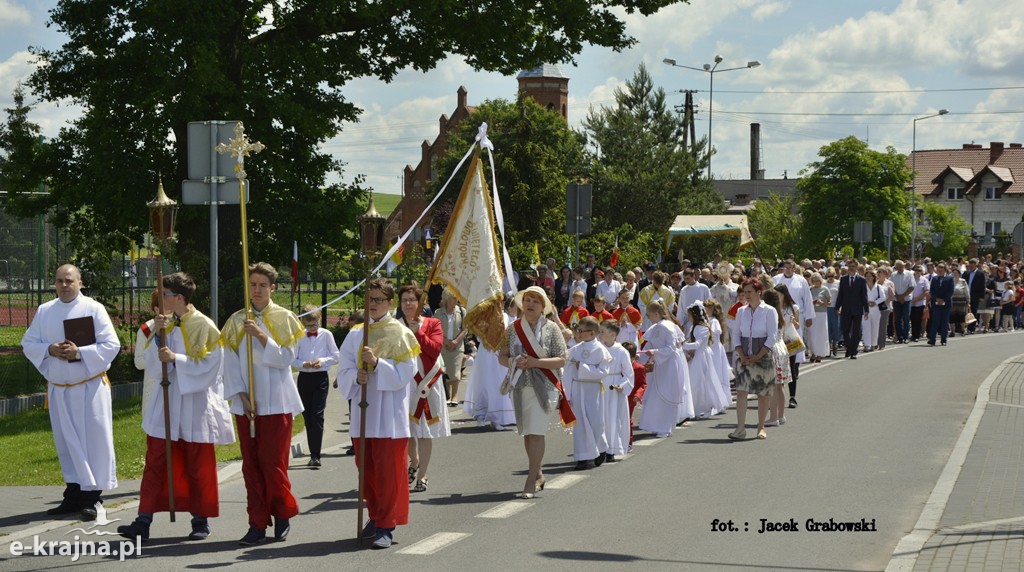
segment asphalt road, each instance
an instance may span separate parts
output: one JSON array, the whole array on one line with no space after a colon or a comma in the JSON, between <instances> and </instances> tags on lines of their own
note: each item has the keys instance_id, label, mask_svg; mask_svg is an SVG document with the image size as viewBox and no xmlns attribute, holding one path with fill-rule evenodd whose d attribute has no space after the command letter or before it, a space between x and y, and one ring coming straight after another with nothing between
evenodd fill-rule
<instances>
[{"instance_id":1,"label":"asphalt road","mask_svg":"<svg viewBox=\"0 0 1024 572\"><path fill-rule=\"evenodd\" d=\"M247 570L353 570L358 569L429 570L659 569L694 570L884 570L898 540L913 527L973 405L978 385L1002 360L1022 352L1022 334L1001 334L952 339L948 347L892 346L883 351L804 370L798 391L799 409L787 410L787 425L770 429L767 441L732 442L725 437L734 427L734 411L680 430L662 441L640 431L636 451L617 463L586 472L572 472L571 437L554 428L548 435L545 465L549 486L533 501L514 500L513 494L524 486L526 461L521 439L511 431L495 432L465 422L453 425L453 437L435 443L428 493L412 493L411 524L396 530L397 545L386 551L371 551L356 545L356 470L335 446L318 472L303 468L306 458L294 459L291 475L302 513L294 519L288 541L244 549L236 544L245 531L244 490L240 475L221 485L221 517L212 521L214 535L206 541L189 544L187 514L172 525L160 514L140 557L128 559L141 570L217 568L244 562ZM5 542L0 570L125 568L116 558L43 556L11 557ZM876 530L867 532L807 531L807 521L868 522ZM328 407L329 427L337 427L345 406L334 393ZM762 519L797 529L761 533ZM41 535L42 540L67 539L65 528ZM107 515L129 521L135 514L125 511ZM328 443L345 440L339 432Z\"/></svg>"}]
</instances>

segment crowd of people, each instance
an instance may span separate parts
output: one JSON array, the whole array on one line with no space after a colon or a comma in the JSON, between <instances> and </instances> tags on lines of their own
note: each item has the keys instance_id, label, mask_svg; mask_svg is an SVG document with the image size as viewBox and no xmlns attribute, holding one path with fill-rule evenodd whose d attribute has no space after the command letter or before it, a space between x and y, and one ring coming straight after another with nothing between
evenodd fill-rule
<instances>
[{"instance_id":1,"label":"crowd of people","mask_svg":"<svg viewBox=\"0 0 1024 572\"><path fill-rule=\"evenodd\" d=\"M169 274L152 300L156 316L139 329L135 364L146 372L142 425L148 440L138 517L117 532L146 541L155 513L178 509L192 514L190 540L209 537L209 519L219 515L214 445L240 441L249 526L239 544L251 546L271 539L286 540L298 508L288 477L292 418L304 414L311 469L319 468L330 369L337 364L336 386L350 403L349 432L363 479L369 519L362 536L378 549L392 546L395 528L408 522L410 493L427 491L433 441L451 435L450 408L459 407L479 424L500 431L514 425L524 443L529 471L520 498L533 499L544 487L545 434L556 425L571 429L576 470L592 470L631 451L634 427L663 438L695 421L721 415L735 404L736 425L728 439L747 439L747 395L757 398L756 439L767 439L767 428L786 424L786 409L796 409L800 364L885 350L887 343L945 345L948 337L1018 329L1024 304L1021 263L994 257L933 261L783 260L770 267L755 259L749 267L717 257L703 266L684 260L678 272L664 273L652 262L622 273L612 267L598 268L591 255L586 265L548 276L550 265L538 265L535 277L519 276L520 290L505 301L505 333L495 348L472 338L465 310L451 292L444 291L433 309L417 283L396 286L381 277L366 284L368 323L353 323L342 338L320 327L320 310L309 306L301 318L272 301L278 272L266 262L252 265L249 278L252 312L238 310L220 329L190 303L196 284L184 273ZM79 269L67 264L57 270L57 298L41 306L23 340L26 355L49 382L50 417L66 486L63 501L48 514L78 514L95 519L102 492L117 487L107 369L121 346L103 306L83 295Z\"/></svg>"}]
</instances>

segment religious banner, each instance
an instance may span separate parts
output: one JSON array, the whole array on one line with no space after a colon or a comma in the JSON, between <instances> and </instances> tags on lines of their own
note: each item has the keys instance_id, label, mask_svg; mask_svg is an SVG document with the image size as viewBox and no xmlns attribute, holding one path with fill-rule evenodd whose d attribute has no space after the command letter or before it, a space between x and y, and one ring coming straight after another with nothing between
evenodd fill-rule
<instances>
[{"instance_id":1,"label":"religious banner","mask_svg":"<svg viewBox=\"0 0 1024 572\"><path fill-rule=\"evenodd\" d=\"M465 321L466 327L480 338L487 348L494 350L500 342L505 329L503 313L504 295L501 288L503 277L495 229L495 217L478 152L473 158L437 254L428 284L439 283L445 285L467 310Z\"/></svg>"}]
</instances>

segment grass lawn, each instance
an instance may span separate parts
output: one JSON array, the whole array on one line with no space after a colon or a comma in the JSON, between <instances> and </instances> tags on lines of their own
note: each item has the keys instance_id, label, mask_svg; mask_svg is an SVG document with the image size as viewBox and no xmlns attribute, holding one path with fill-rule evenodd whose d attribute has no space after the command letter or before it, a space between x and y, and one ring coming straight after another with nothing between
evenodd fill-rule
<instances>
[{"instance_id":1,"label":"grass lawn","mask_svg":"<svg viewBox=\"0 0 1024 572\"><path fill-rule=\"evenodd\" d=\"M35 409L17 415L0 418L0 466L6 467L0 474L0 486L51 485L62 485L64 481L57 457L47 410ZM143 472L146 444L146 437L141 427L141 396L113 402L113 429L118 479L125 480L140 478ZM237 443L216 447L218 463L242 458ZM300 414L293 421L293 436L304 429L303 418Z\"/></svg>"}]
</instances>

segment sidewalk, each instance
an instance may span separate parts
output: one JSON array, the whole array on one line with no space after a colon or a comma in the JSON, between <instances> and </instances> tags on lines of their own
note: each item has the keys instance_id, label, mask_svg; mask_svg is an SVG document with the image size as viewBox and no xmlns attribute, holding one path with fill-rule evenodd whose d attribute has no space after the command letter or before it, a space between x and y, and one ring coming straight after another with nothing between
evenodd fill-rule
<instances>
[{"instance_id":1,"label":"sidewalk","mask_svg":"<svg viewBox=\"0 0 1024 572\"><path fill-rule=\"evenodd\" d=\"M979 386L978 401L951 456L914 530L899 543L886 571L1018 571L1024 568L1024 416L1024 354L1006 360Z\"/></svg>"}]
</instances>

